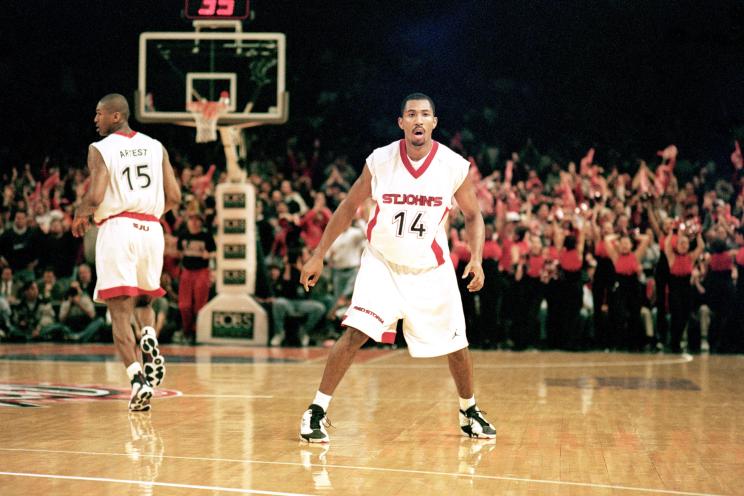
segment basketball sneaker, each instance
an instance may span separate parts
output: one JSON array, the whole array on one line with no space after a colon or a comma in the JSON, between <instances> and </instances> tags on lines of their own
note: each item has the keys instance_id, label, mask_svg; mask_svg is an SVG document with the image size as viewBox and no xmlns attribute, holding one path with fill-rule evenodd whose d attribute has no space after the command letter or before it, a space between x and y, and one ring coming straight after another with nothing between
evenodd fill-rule
<instances>
[{"instance_id":1,"label":"basketball sneaker","mask_svg":"<svg viewBox=\"0 0 744 496\"><path fill-rule=\"evenodd\" d=\"M311 404L302 416L300 428L300 439L310 443L329 443L329 437L326 428L331 425L323 408L315 404Z\"/></svg>"},{"instance_id":2,"label":"basketball sneaker","mask_svg":"<svg viewBox=\"0 0 744 496\"><path fill-rule=\"evenodd\" d=\"M478 438L491 439L496 437L496 430L485 418L482 411L475 405L474 405L465 410L459 410L459 419L461 429L464 435L474 438Z\"/></svg>"},{"instance_id":3,"label":"basketball sneaker","mask_svg":"<svg viewBox=\"0 0 744 496\"><path fill-rule=\"evenodd\" d=\"M285 337L285 332L281 332L276 334L271 338L270 342L270 346L275 347L281 346L283 342Z\"/></svg>"},{"instance_id":4,"label":"basketball sneaker","mask_svg":"<svg viewBox=\"0 0 744 496\"><path fill-rule=\"evenodd\" d=\"M140 412L149 411L151 407L150 403L153 393L152 386L148 383L141 371L140 371L131 381L132 390L129 403L129 411L134 412Z\"/></svg>"},{"instance_id":5,"label":"basketball sneaker","mask_svg":"<svg viewBox=\"0 0 744 496\"><path fill-rule=\"evenodd\" d=\"M159 345L154 327L146 326L142 328L142 334L139 344L141 350L143 354L144 370L144 375L148 383L154 387L158 387L163 381L166 370L165 367L165 360L159 349Z\"/></svg>"}]
</instances>

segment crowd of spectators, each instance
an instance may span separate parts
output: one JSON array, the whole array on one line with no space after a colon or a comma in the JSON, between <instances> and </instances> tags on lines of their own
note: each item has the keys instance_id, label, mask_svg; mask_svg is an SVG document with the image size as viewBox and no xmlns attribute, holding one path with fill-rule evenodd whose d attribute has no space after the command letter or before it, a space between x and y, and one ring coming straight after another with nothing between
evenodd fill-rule
<instances>
[{"instance_id":1,"label":"crowd of spectators","mask_svg":"<svg viewBox=\"0 0 744 496\"><path fill-rule=\"evenodd\" d=\"M742 156L737 144L729 164L708 164L679 173L676 146L666 147L649 165L642 160L604 167L596 163L593 149L576 163L560 164L529 147L506 158L487 145L464 144L458 132L445 143L471 160L471 177L487 225L484 252L485 287L479 294L469 294L463 281L462 296L472 346L481 348L590 350L744 352L744 276L737 277L744 266L744 177ZM359 172L345 156L324 150L317 139L303 152L292 139L283 150L244 163L257 194L256 224L258 261L256 296L271 316L270 346L322 344L337 338L365 243L369 204L359 211L354 222L328 251L326 275L309 294L298 285L300 268ZM48 159L45 163L3 168L0 247L0 338L4 341L58 340L80 342L110 340L110 327L104 306L92 302L95 279L95 227L81 239L71 237L70 226L75 207L87 188L87 175L82 167L67 167ZM181 209L162 216L166 247L161 283L167 294L154 303L161 340L193 344L195 316L214 291L215 186L227 179L224 171L194 163L177 151L170 152L183 193ZM451 258L460 272L471 256L462 236L462 218L455 207L449 217Z\"/></svg>"}]
</instances>

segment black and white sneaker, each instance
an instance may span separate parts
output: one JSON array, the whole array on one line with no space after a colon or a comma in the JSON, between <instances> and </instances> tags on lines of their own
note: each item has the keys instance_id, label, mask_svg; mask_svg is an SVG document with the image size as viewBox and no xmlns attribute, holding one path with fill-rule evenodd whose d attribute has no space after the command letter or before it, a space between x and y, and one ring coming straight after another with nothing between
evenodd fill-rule
<instances>
[{"instance_id":1,"label":"black and white sneaker","mask_svg":"<svg viewBox=\"0 0 744 496\"><path fill-rule=\"evenodd\" d=\"M465 411L459 410L460 427L464 435L472 438L491 439L496 438L496 430L485 418L482 411L474 404Z\"/></svg>"},{"instance_id":2,"label":"black and white sneaker","mask_svg":"<svg viewBox=\"0 0 744 496\"><path fill-rule=\"evenodd\" d=\"M142 328L142 334L139 344L141 350L143 354L144 370L144 374L147 381L152 387L158 387L163 381L166 370L165 367L165 360L159 349L159 345L154 327L146 326Z\"/></svg>"},{"instance_id":3,"label":"black and white sneaker","mask_svg":"<svg viewBox=\"0 0 744 496\"><path fill-rule=\"evenodd\" d=\"M310 443L329 443L329 437L326 429L330 423L323 408L315 404L311 404L302 416L300 430L300 439Z\"/></svg>"},{"instance_id":4,"label":"black and white sneaker","mask_svg":"<svg viewBox=\"0 0 744 496\"><path fill-rule=\"evenodd\" d=\"M131 381L132 390L129 403L129 411L134 412L140 412L149 411L151 407L150 403L153 393L153 388L147 381L142 373L140 371Z\"/></svg>"}]
</instances>

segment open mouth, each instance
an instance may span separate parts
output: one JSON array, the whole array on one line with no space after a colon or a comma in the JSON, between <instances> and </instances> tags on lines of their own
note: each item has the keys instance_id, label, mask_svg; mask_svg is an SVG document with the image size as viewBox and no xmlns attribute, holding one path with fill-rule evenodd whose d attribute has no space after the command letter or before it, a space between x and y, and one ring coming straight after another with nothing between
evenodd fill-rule
<instances>
[{"instance_id":1,"label":"open mouth","mask_svg":"<svg viewBox=\"0 0 744 496\"><path fill-rule=\"evenodd\" d=\"M419 136L423 137L425 134L423 128L415 128L413 131L413 135L415 136Z\"/></svg>"}]
</instances>

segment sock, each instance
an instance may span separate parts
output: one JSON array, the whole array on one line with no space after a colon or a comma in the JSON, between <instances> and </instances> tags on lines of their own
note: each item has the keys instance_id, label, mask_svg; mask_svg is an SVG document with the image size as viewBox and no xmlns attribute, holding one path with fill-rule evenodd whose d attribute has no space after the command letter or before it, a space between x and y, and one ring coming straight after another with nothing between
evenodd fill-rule
<instances>
[{"instance_id":1,"label":"sock","mask_svg":"<svg viewBox=\"0 0 744 496\"><path fill-rule=\"evenodd\" d=\"M322 407L324 411L327 411L332 397L331 395L327 395L323 393L318 390L312 403Z\"/></svg>"},{"instance_id":2,"label":"sock","mask_svg":"<svg viewBox=\"0 0 744 496\"><path fill-rule=\"evenodd\" d=\"M472 397L467 399L463 398L459 398L459 402L460 410L465 411L472 406L476 404L474 396Z\"/></svg>"},{"instance_id":3,"label":"sock","mask_svg":"<svg viewBox=\"0 0 744 496\"><path fill-rule=\"evenodd\" d=\"M142 368L139 362L134 362L128 366L126 370L128 376L130 380L131 381L138 373L142 372Z\"/></svg>"}]
</instances>

